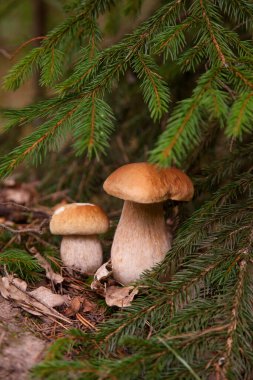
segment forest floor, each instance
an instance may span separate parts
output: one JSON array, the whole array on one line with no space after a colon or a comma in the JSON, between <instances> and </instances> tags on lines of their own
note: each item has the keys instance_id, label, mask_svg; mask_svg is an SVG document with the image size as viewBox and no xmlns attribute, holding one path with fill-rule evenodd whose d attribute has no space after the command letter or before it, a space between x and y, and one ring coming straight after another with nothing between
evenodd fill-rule
<instances>
[{"instance_id":1,"label":"forest floor","mask_svg":"<svg viewBox=\"0 0 253 380\"><path fill-rule=\"evenodd\" d=\"M52 201L56 208L43 205L34 184L26 184L8 180L0 184L0 379L17 380L29 380L31 368L50 355L49 348L54 341L65 336L69 329L76 328L86 332L96 332L100 323L109 318L117 310L114 306L121 307L129 306L139 290L133 286L123 287L112 278L111 266L109 262L102 265L94 276L89 276L74 271L63 266L60 259L59 249L60 239L53 237L49 230L49 220L54 210L70 201L64 198ZM111 235L103 238L102 242L104 247L108 250L111 244ZM65 359L72 359L73 352L66 355ZM75 355L79 353L76 349Z\"/></svg>"},{"instance_id":2,"label":"forest floor","mask_svg":"<svg viewBox=\"0 0 253 380\"><path fill-rule=\"evenodd\" d=\"M28 379L28 372L34 365L42 359L48 344L48 340L44 339L34 330L32 330L29 322L29 318L21 313L19 307L16 307L14 303L0 296L0 379L17 380L24 380Z\"/></svg>"},{"instance_id":3,"label":"forest floor","mask_svg":"<svg viewBox=\"0 0 253 380\"><path fill-rule=\"evenodd\" d=\"M29 370L46 356L47 349L57 338L62 337L69 328L78 328L84 331L96 331L96 325L104 320L106 308L104 300L89 287L93 278L68 270L62 266L59 257L59 248L57 243L50 234L48 229L50 214L54 211L49 208L39 205L38 198L34 203L35 191L34 186L7 182L0 185L0 379L17 380L25 380L29 378ZM37 272L31 274L36 277L30 282L26 277L26 266L18 259L19 254L24 254L37 265ZM12 271L9 262L13 261L19 270L19 274ZM6 252L9 255L5 262L4 256Z\"/></svg>"}]
</instances>

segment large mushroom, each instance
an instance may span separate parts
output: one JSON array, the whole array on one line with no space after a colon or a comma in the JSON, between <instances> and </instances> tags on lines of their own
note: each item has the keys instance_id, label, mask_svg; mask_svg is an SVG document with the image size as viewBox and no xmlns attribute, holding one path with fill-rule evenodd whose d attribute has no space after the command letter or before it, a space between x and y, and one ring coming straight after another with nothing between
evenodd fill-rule
<instances>
[{"instance_id":1,"label":"large mushroom","mask_svg":"<svg viewBox=\"0 0 253 380\"><path fill-rule=\"evenodd\" d=\"M53 213L50 223L50 230L52 234L64 236L61 243L60 252L63 263L68 267L86 274L94 274L99 267L101 266L103 258L101 244L98 238L97 234L105 233L108 229L109 225L108 217L100 207L93 204L85 203L73 203L59 208Z\"/></svg>"},{"instance_id":2,"label":"large mushroom","mask_svg":"<svg viewBox=\"0 0 253 380\"><path fill-rule=\"evenodd\" d=\"M163 206L162 202L169 199L180 201L188 201L192 199L194 191L193 185L189 177L177 168L158 168L157 166L147 163L131 163L123 166L114 171L104 182L104 190L109 194L124 200L124 204L121 216L115 234L111 251L111 258L114 278L122 284L127 284L139 278L142 272L152 267L157 263L163 260L167 251L171 248L171 238L166 227L163 210Z\"/></svg>"}]
</instances>

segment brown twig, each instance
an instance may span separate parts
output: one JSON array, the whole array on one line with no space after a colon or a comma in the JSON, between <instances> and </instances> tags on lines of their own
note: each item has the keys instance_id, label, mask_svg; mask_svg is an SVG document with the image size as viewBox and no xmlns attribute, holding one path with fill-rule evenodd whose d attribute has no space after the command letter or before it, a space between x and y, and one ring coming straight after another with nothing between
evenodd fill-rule
<instances>
[{"instance_id":1,"label":"brown twig","mask_svg":"<svg viewBox=\"0 0 253 380\"><path fill-rule=\"evenodd\" d=\"M57 249L58 248L54 245L46 241L35 234L31 232L28 234L33 238L38 241L38 242L46 247L53 248L53 249Z\"/></svg>"},{"instance_id":2,"label":"brown twig","mask_svg":"<svg viewBox=\"0 0 253 380\"><path fill-rule=\"evenodd\" d=\"M94 325L81 315L82 314L77 313L76 316L79 321L86 327L88 327L88 328L93 330L98 331L98 330Z\"/></svg>"},{"instance_id":3,"label":"brown twig","mask_svg":"<svg viewBox=\"0 0 253 380\"><path fill-rule=\"evenodd\" d=\"M200 6L201 4L203 18L204 18L207 24L207 27L210 34L210 36L217 52L219 57L220 57L222 64L226 67L227 65L225 57L219 44L215 36L211 22L208 16L202 0L200 0Z\"/></svg>"},{"instance_id":4,"label":"brown twig","mask_svg":"<svg viewBox=\"0 0 253 380\"><path fill-rule=\"evenodd\" d=\"M0 48L0 54L4 56L5 58L10 59L11 59L11 55L6 49Z\"/></svg>"},{"instance_id":5,"label":"brown twig","mask_svg":"<svg viewBox=\"0 0 253 380\"><path fill-rule=\"evenodd\" d=\"M225 324L225 325L210 327L205 329L201 331L195 331L187 333L171 336L168 333L166 336L166 340L188 339L196 339L198 338L214 332L219 332L223 331L229 327L229 324Z\"/></svg>"},{"instance_id":6,"label":"brown twig","mask_svg":"<svg viewBox=\"0 0 253 380\"><path fill-rule=\"evenodd\" d=\"M47 39L47 37L45 36L38 36L33 38L32 38L28 40L23 43L15 50L11 56L11 59L13 59L22 48L35 41Z\"/></svg>"},{"instance_id":7,"label":"brown twig","mask_svg":"<svg viewBox=\"0 0 253 380\"><path fill-rule=\"evenodd\" d=\"M1 223L0 225L0 229L1 228L10 232L14 234L23 234L34 233L42 235L44 232L42 230L33 228L26 228L18 230L12 228L6 225Z\"/></svg>"},{"instance_id":8,"label":"brown twig","mask_svg":"<svg viewBox=\"0 0 253 380\"><path fill-rule=\"evenodd\" d=\"M20 209L21 210L25 213L32 213L36 215L37 217L40 215L44 217L46 220L46 218L50 218L50 214L45 211L38 209L29 208L29 207L21 205L17 203L13 202L0 202L0 206L5 206L8 208Z\"/></svg>"}]
</instances>

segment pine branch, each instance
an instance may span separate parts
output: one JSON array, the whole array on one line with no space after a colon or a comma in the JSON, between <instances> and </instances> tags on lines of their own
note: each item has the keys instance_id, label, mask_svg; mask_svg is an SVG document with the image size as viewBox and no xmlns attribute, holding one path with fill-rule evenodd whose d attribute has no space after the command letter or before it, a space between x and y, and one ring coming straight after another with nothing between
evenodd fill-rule
<instances>
[{"instance_id":1,"label":"pine branch","mask_svg":"<svg viewBox=\"0 0 253 380\"><path fill-rule=\"evenodd\" d=\"M82 155L87 150L88 157L92 157L94 153L98 158L101 153L105 153L106 148L109 147L108 140L114 128L112 121L113 121L113 115L109 106L101 99L100 99L94 94L89 98L85 99L80 103L73 119L73 125L74 129L73 133L75 140L74 147L77 155Z\"/></svg>"},{"instance_id":2,"label":"pine branch","mask_svg":"<svg viewBox=\"0 0 253 380\"><path fill-rule=\"evenodd\" d=\"M135 16L138 15L141 9L142 5L144 1L145 0L126 0L125 2L124 9L124 13L127 15Z\"/></svg>"},{"instance_id":3,"label":"pine branch","mask_svg":"<svg viewBox=\"0 0 253 380\"><path fill-rule=\"evenodd\" d=\"M253 107L253 92L247 92L241 94L237 100L232 105L230 113L226 130L226 134L230 137L241 138L246 132L250 133L252 129Z\"/></svg>"},{"instance_id":4,"label":"pine branch","mask_svg":"<svg viewBox=\"0 0 253 380\"><path fill-rule=\"evenodd\" d=\"M245 283L247 282L247 278L250 274L250 265L251 253L253 237L253 232L252 229L248 236L248 246L241 250L241 255L239 263L239 272L237 282L234 293L233 306L231 310L231 315L230 322L228 327L227 332L226 348L224 356L224 364L223 373L226 378L229 373L232 364L231 362L236 358L240 357L240 351L238 346L239 340L244 340L243 345L246 349L251 346L253 340L251 334L247 335L246 339L241 339L240 335L242 331L246 328L244 320L249 318L251 324L253 323L253 319L248 312L245 313L246 310L243 310L245 306L242 301L245 296L244 292L246 291ZM253 364L252 356L247 358L252 364ZM249 372L246 376L252 374L250 369ZM238 370L238 377L240 377L240 373Z\"/></svg>"},{"instance_id":5,"label":"pine branch","mask_svg":"<svg viewBox=\"0 0 253 380\"><path fill-rule=\"evenodd\" d=\"M172 261L180 262L185 255L190 255L197 250L201 246L201 242L208 236L212 230L212 226L220 226L220 216L224 214L224 223L226 224L232 220L233 210L230 205L243 197L247 198L252 190L252 175L246 172L239 174L237 179L232 181L218 189L209 202L207 202L188 219L182 226L175 240L174 245L168 254L158 271L157 274L166 273L171 264ZM245 208L245 204L238 205L239 209L244 210ZM229 237L227 231L225 231L225 238ZM223 247L225 250L229 246L225 246L223 240ZM215 234L213 240L217 240ZM223 212L227 210L227 215ZM239 212L236 210L235 216ZM246 226L248 223L245 218ZM234 228L232 225L232 231Z\"/></svg>"},{"instance_id":6,"label":"pine branch","mask_svg":"<svg viewBox=\"0 0 253 380\"><path fill-rule=\"evenodd\" d=\"M8 131L9 129L14 127L27 125L27 124L32 122L38 118L41 119L47 119L56 115L54 114L60 109L58 108L64 107L67 103L71 103L77 96L70 95L60 98L53 98L41 101L37 103L27 106L20 110L18 109L8 109L3 111L3 116L9 119L9 123L5 127L5 131Z\"/></svg>"},{"instance_id":7,"label":"pine branch","mask_svg":"<svg viewBox=\"0 0 253 380\"><path fill-rule=\"evenodd\" d=\"M103 13L114 4L113 0L97 0L93 1L81 1L76 10L76 14L68 18L61 24L53 29L42 41L41 47L32 50L17 64L12 68L6 77L4 83L5 88L14 90L21 86L24 82L32 73L34 69L38 67L41 58L42 60L42 76L41 83L47 85L60 77L62 66L60 63L60 59L63 54L63 51L68 48L69 42L79 35L81 29L84 38L88 36L88 43L93 38L89 36L92 35L94 39L94 28L89 25L87 18L91 18L92 19L101 12ZM57 56L59 60L55 60Z\"/></svg>"},{"instance_id":8,"label":"pine branch","mask_svg":"<svg viewBox=\"0 0 253 380\"><path fill-rule=\"evenodd\" d=\"M207 191L217 191L218 187L222 185L224 181L231 181L235 176L239 176L240 173L246 172L253 159L253 146L252 142L247 144L240 144L236 146L231 152L222 159L204 167L202 171L203 176L195 178L195 183L199 192L199 193Z\"/></svg>"},{"instance_id":9,"label":"pine branch","mask_svg":"<svg viewBox=\"0 0 253 380\"><path fill-rule=\"evenodd\" d=\"M21 142L20 146L16 148L5 157L0 166L0 174L4 177L9 175L13 170L16 166L32 155L37 162L41 159L41 155L45 154L49 144L53 142L59 133L58 129L66 124L77 109L76 104L73 108L73 104L69 104L69 105L65 107L64 111L58 112L58 116L45 123L38 129L29 136L24 138Z\"/></svg>"},{"instance_id":10,"label":"pine branch","mask_svg":"<svg viewBox=\"0 0 253 380\"><path fill-rule=\"evenodd\" d=\"M43 86L48 86L55 82L61 77L64 59L64 55L62 51L58 49L53 48L46 51L44 52L41 59L40 63L41 71L41 75L40 84Z\"/></svg>"},{"instance_id":11,"label":"pine branch","mask_svg":"<svg viewBox=\"0 0 253 380\"><path fill-rule=\"evenodd\" d=\"M139 79L142 80L141 87L143 94L144 99L148 106L152 117L155 121L161 119L163 113L167 111L168 107L169 97L169 91L167 86L165 82L158 73L158 68L155 63L150 56L138 53L133 57L133 66L136 73Z\"/></svg>"},{"instance_id":12,"label":"pine branch","mask_svg":"<svg viewBox=\"0 0 253 380\"><path fill-rule=\"evenodd\" d=\"M70 79L70 82L66 83L68 89L70 84L75 85L80 82L79 86L82 85L83 80L83 86L86 85L86 80L94 76L94 83L85 93L95 90L98 82L103 82L103 86L108 86L109 91L115 78L118 78L120 73L124 73L127 65L137 52L141 50L146 45L150 38L154 36L162 27L164 22L168 22L175 23L177 16L181 9L184 0L175 1L171 0L164 6L155 13L153 17L146 21L140 26L130 35L126 37L119 43L102 51L94 62L88 63L84 62L84 67L81 67L82 63L76 66L73 78L74 80ZM101 73L96 76L96 74L100 67L103 67ZM64 85L59 88L65 90ZM103 81L105 77L107 81Z\"/></svg>"},{"instance_id":13,"label":"pine branch","mask_svg":"<svg viewBox=\"0 0 253 380\"><path fill-rule=\"evenodd\" d=\"M213 16L215 13L215 9L211 7L210 3L209 1L208 8L207 8L204 0L198 0L200 1L200 5L203 18L207 24L207 28L211 38L212 42L214 45L218 55L221 61L223 66L227 67L226 59L221 47L216 36L215 29L211 17L211 11Z\"/></svg>"},{"instance_id":14,"label":"pine branch","mask_svg":"<svg viewBox=\"0 0 253 380\"><path fill-rule=\"evenodd\" d=\"M189 151L189 146L194 147L200 140L203 124L203 112L205 108L205 104L210 104L209 99L209 89L213 93L214 89L212 87L221 69L218 67L210 70L201 76L196 87L193 92L193 96L180 102L175 108L168 121L166 130L158 139L157 147L151 152L151 161L164 165L169 165L172 163L180 164L186 157ZM222 105L226 102L222 98L222 94L217 94L222 101ZM208 109L209 113L212 109Z\"/></svg>"},{"instance_id":15,"label":"pine branch","mask_svg":"<svg viewBox=\"0 0 253 380\"><path fill-rule=\"evenodd\" d=\"M5 266L7 270L7 272L11 274L15 273L19 277L24 280L32 283L39 280L42 270L36 259L34 258L26 252L20 249L14 248L11 249L7 249L0 254L0 265Z\"/></svg>"},{"instance_id":16,"label":"pine branch","mask_svg":"<svg viewBox=\"0 0 253 380\"><path fill-rule=\"evenodd\" d=\"M43 54L43 50L40 48L35 48L29 52L24 58L15 65L12 68L7 75L4 80L4 88L7 89L11 90L15 90L21 86L29 76L31 76L35 69L39 67L39 62Z\"/></svg>"},{"instance_id":17,"label":"pine branch","mask_svg":"<svg viewBox=\"0 0 253 380\"><path fill-rule=\"evenodd\" d=\"M253 14L253 6L251 2L244 0L233 0L228 2L225 0L218 1L216 0L215 2L217 6L235 22L240 25L243 24L244 27L245 25L246 30L251 30L252 28Z\"/></svg>"},{"instance_id":18,"label":"pine branch","mask_svg":"<svg viewBox=\"0 0 253 380\"><path fill-rule=\"evenodd\" d=\"M152 42L154 45L153 51L157 54L160 54L164 52L165 60L170 56L172 60L176 60L179 54L183 49L186 44L185 34L187 30L191 29L192 25L193 25L194 19L189 17L184 21L180 24L175 26L170 26L164 31L157 35Z\"/></svg>"},{"instance_id":19,"label":"pine branch","mask_svg":"<svg viewBox=\"0 0 253 380\"><path fill-rule=\"evenodd\" d=\"M231 83L236 92L240 92L247 91L250 89L253 89L253 77L252 70L250 70L247 66L237 67L233 65L232 64L229 68L230 72L231 72L229 76L227 72L226 78L229 83Z\"/></svg>"}]
</instances>

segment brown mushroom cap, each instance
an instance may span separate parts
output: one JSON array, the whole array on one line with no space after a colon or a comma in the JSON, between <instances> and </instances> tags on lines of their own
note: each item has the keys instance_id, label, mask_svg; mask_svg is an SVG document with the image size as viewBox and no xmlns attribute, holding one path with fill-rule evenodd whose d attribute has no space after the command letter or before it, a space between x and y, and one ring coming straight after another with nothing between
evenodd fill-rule
<instances>
[{"instance_id":1,"label":"brown mushroom cap","mask_svg":"<svg viewBox=\"0 0 253 380\"><path fill-rule=\"evenodd\" d=\"M55 211L51 219L50 224L50 230L52 234L59 235L92 235L97 234L104 233L108 230L109 226L109 221L107 216L102 209L98 206L91 204L87 203L73 203L59 208Z\"/></svg>"},{"instance_id":2,"label":"brown mushroom cap","mask_svg":"<svg viewBox=\"0 0 253 380\"><path fill-rule=\"evenodd\" d=\"M183 172L176 168L160 168L155 165L147 163L131 163L123 166L115 170L105 181L103 187L107 193L118 198L139 203L156 203L164 201L168 199L182 201L188 201L192 199L194 193L194 189L191 179Z\"/></svg>"}]
</instances>

